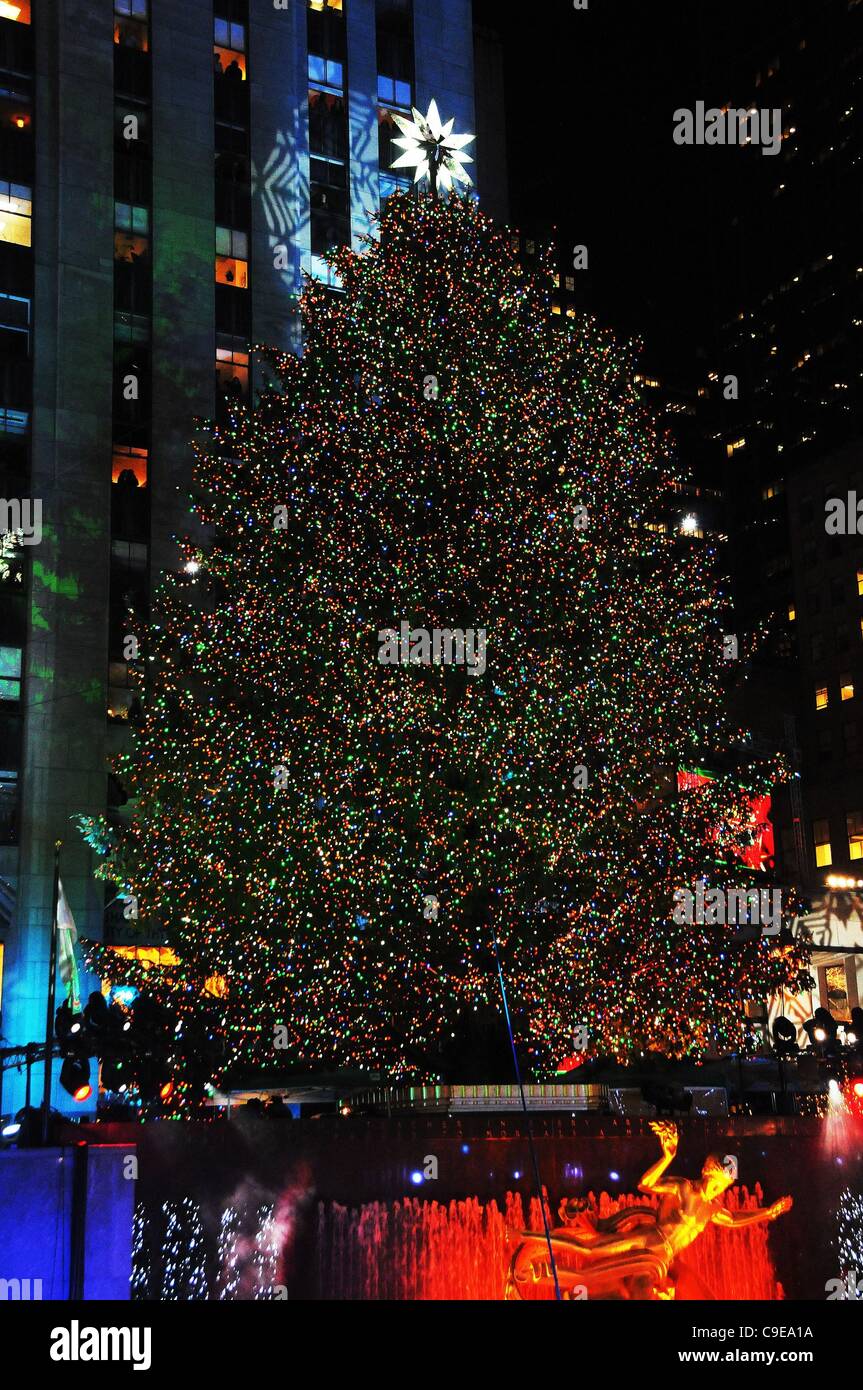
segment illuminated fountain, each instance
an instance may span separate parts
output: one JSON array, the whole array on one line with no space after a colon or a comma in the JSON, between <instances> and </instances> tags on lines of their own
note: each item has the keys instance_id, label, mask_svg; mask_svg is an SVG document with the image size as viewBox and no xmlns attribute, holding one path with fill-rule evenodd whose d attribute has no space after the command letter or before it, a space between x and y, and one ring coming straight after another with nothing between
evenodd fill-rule
<instances>
[{"instance_id":1,"label":"illuminated fountain","mask_svg":"<svg viewBox=\"0 0 863 1390\"><path fill-rule=\"evenodd\" d=\"M525 1213L520 1195L507 1193L503 1210L494 1201L484 1204L473 1198L444 1204L408 1198L389 1204L375 1201L353 1210L335 1203L318 1205L319 1298L342 1300L499 1300L504 1298L508 1271L515 1243L510 1233L543 1228L538 1200L532 1198ZM677 1299L783 1299L769 1252L766 1225L753 1225L736 1231L709 1227L689 1251L677 1287ZM600 1218L609 1218L625 1207L650 1203L642 1195L614 1198L604 1192L591 1205ZM760 1186L752 1193L736 1188L727 1194L725 1206L730 1213L756 1212L763 1206ZM554 1298L553 1286L547 1282L528 1283L521 1296L529 1300Z\"/></svg>"}]
</instances>

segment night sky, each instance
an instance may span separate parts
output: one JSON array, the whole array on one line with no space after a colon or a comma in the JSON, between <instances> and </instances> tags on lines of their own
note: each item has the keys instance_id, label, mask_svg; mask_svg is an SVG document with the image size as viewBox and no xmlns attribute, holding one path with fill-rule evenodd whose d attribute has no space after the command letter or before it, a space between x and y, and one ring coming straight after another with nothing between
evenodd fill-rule
<instances>
[{"instance_id":1,"label":"night sky","mask_svg":"<svg viewBox=\"0 0 863 1390\"><path fill-rule=\"evenodd\" d=\"M603 322L644 339L651 365L690 376L699 343L710 352L714 319L727 303L723 229L746 190L745 174L772 177L773 169L744 170L742 160L775 166L776 161L749 150L679 148L672 139L674 109L703 100L709 105L746 104L755 94L751 77L769 54L770 34L781 33L783 5L766 0L716 4L705 0L591 0L588 12L574 11L569 0L544 0L531 6L476 1L476 18L501 32L505 47L511 218L516 226L537 230L542 223L559 225L564 246L584 242L590 254L589 307Z\"/></svg>"}]
</instances>

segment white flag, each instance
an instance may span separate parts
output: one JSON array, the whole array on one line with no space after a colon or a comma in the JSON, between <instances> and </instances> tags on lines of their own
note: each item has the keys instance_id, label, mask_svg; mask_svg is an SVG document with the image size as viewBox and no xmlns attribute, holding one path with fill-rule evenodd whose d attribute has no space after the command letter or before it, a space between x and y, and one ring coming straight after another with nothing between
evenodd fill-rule
<instances>
[{"instance_id":1,"label":"white flag","mask_svg":"<svg viewBox=\"0 0 863 1390\"><path fill-rule=\"evenodd\" d=\"M62 881L58 880L58 899L56 927L58 940L58 961L61 979L66 987L67 998L74 1013L80 1011L80 990L75 951L77 940L77 929L63 889Z\"/></svg>"}]
</instances>

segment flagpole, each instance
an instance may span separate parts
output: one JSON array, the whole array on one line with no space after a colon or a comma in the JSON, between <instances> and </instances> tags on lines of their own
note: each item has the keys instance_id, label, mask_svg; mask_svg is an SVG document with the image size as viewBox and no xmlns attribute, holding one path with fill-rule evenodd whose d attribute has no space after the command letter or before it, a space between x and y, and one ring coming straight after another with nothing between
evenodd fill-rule
<instances>
[{"instance_id":1,"label":"flagpole","mask_svg":"<svg viewBox=\"0 0 863 1390\"><path fill-rule=\"evenodd\" d=\"M55 1003L55 989L57 965L57 923L59 900L59 876L61 840L56 840L54 851L54 864L49 959L49 970L46 1015L44 1079L41 1135L43 1145L47 1144L49 1124Z\"/></svg>"}]
</instances>

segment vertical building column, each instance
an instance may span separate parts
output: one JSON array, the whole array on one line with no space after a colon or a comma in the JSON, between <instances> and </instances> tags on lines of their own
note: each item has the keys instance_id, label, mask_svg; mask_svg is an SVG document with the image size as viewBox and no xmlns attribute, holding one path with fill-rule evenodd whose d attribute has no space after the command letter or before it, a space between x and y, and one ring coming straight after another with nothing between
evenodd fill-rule
<instances>
[{"instance_id":1,"label":"vertical building column","mask_svg":"<svg viewBox=\"0 0 863 1390\"><path fill-rule=\"evenodd\" d=\"M171 535L193 529L187 502L193 458L189 447L195 415L212 418L215 408L215 287L213 40L213 9L209 2L194 5L152 4L151 29L153 151L153 202L152 425L150 463L151 513L151 577L155 585L161 571L177 565L177 553Z\"/></svg>"},{"instance_id":2,"label":"vertical building column","mask_svg":"<svg viewBox=\"0 0 863 1390\"><path fill-rule=\"evenodd\" d=\"M414 24L417 106L424 114L431 99L435 99L443 119L455 118L455 133L475 132L472 11L471 0L414 0ZM468 166L468 172L474 177L473 166Z\"/></svg>"},{"instance_id":3,"label":"vertical building column","mask_svg":"<svg viewBox=\"0 0 863 1390\"><path fill-rule=\"evenodd\" d=\"M302 267L310 266L307 26L307 5L296 0L285 9L276 9L271 0L250 0L250 47L252 183L252 317L254 341L286 349L300 350L300 330L297 302Z\"/></svg>"},{"instance_id":4,"label":"vertical building column","mask_svg":"<svg viewBox=\"0 0 863 1390\"><path fill-rule=\"evenodd\" d=\"M355 249L360 245L360 238L373 230L371 215L379 212L377 93L377 71L375 5L371 2L362 4L348 3L346 16L348 57L347 61L350 176L349 184L351 205L351 241Z\"/></svg>"},{"instance_id":5,"label":"vertical building column","mask_svg":"<svg viewBox=\"0 0 863 1390\"><path fill-rule=\"evenodd\" d=\"M35 6L37 175L33 209L35 277L31 494L42 502L42 541L28 551L30 589L23 699L24 733L17 907L8 941L3 1033L14 1046L44 1037L51 916L54 840L63 839L62 877L81 934L97 936L101 933L103 888L92 877L91 852L69 820L75 813L103 813L106 796L105 746L110 513L111 410L113 347L113 15L82 0L57 0ZM24 1078L14 1071L5 1075L4 1109L23 1105ZM67 1106L70 1098L59 1091L55 1064L52 1103ZM41 1097L42 1067L34 1068L33 1097Z\"/></svg>"}]
</instances>

